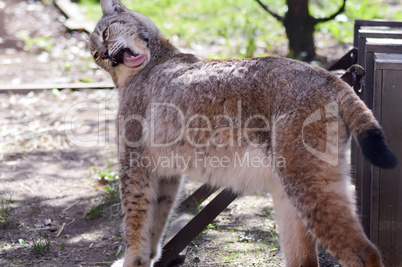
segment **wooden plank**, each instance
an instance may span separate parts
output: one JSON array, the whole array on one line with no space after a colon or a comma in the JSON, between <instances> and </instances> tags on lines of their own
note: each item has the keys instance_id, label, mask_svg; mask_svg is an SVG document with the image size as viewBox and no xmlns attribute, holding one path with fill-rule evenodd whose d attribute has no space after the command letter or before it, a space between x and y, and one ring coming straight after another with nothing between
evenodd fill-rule
<instances>
[{"instance_id":1,"label":"wooden plank","mask_svg":"<svg viewBox=\"0 0 402 267\"><path fill-rule=\"evenodd\" d=\"M0 93L6 93L8 92L19 93L42 90L57 89L110 89L115 87L112 83L55 83L53 84L26 84L14 85L10 84L6 85L0 85Z\"/></svg>"},{"instance_id":2,"label":"wooden plank","mask_svg":"<svg viewBox=\"0 0 402 267\"><path fill-rule=\"evenodd\" d=\"M69 0L55 0L54 3L56 6L56 7L60 9L63 14L66 18L73 18L79 20L84 20L85 18L83 14L81 12L79 8L76 3L73 3Z\"/></svg>"},{"instance_id":3,"label":"wooden plank","mask_svg":"<svg viewBox=\"0 0 402 267\"><path fill-rule=\"evenodd\" d=\"M402 70L402 63L401 65L402 59L402 54L400 54L376 53L376 64L378 69L387 70L385 69L394 70ZM401 39L402 41L402 36Z\"/></svg>"},{"instance_id":4,"label":"wooden plank","mask_svg":"<svg viewBox=\"0 0 402 267\"><path fill-rule=\"evenodd\" d=\"M380 203L380 170L377 166L373 166L372 171L372 195L371 200L372 202L371 207L370 238L375 244L379 244L379 232L380 230L379 225ZM383 71L378 64L378 57L385 54L375 54L374 77L374 100L373 111L374 115L380 124L382 125L381 115L382 105L382 97Z\"/></svg>"},{"instance_id":5,"label":"wooden plank","mask_svg":"<svg viewBox=\"0 0 402 267\"><path fill-rule=\"evenodd\" d=\"M69 0L55 0L54 3L56 7L60 10L67 19L65 23L64 22L64 26L70 30L81 30L90 33L93 31L96 25L96 23L97 22L88 20L85 16L81 11L76 3L73 3Z\"/></svg>"},{"instance_id":6,"label":"wooden plank","mask_svg":"<svg viewBox=\"0 0 402 267\"><path fill-rule=\"evenodd\" d=\"M205 184L199 188L191 195L183 201L181 203L178 207L177 209L178 211L176 212L192 212L198 208L198 206L212 194L220 188L215 188L207 184Z\"/></svg>"},{"instance_id":7,"label":"wooden plank","mask_svg":"<svg viewBox=\"0 0 402 267\"><path fill-rule=\"evenodd\" d=\"M380 184L379 188L380 192L379 223L379 248L382 252L385 266L401 266L402 260L402 178L402 167L400 163L395 169L389 170L380 170ZM401 118L402 108L401 104L402 98L402 89L400 85L402 82L402 70L391 70L387 68L383 71L382 90L382 108L381 117L382 125L388 140L390 146L400 161L402 158L402 144L401 140L402 122L402 116Z\"/></svg>"},{"instance_id":8,"label":"wooden plank","mask_svg":"<svg viewBox=\"0 0 402 267\"><path fill-rule=\"evenodd\" d=\"M213 221L237 196L229 189L224 189L185 226L163 247L163 253L161 259L153 266L158 267L163 267L174 266L175 263L182 263L183 258L178 256L181 251L186 248L191 241L200 233L205 229L205 227Z\"/></svg>"},{"instance_id":9,"label":"wooden plank","mask_svg":"<svg viewBox=\"0 0 402 267\"><path fill-rule=\"evenodd\" d=\"M357 19L356 21L355 19L354 32L354 47L357 47L358 45L358 37L359 31L362 27L367 26L394 27L402 27L402 22L400 21L379 20L365 20Z\"/></svg>"}]
</instances>

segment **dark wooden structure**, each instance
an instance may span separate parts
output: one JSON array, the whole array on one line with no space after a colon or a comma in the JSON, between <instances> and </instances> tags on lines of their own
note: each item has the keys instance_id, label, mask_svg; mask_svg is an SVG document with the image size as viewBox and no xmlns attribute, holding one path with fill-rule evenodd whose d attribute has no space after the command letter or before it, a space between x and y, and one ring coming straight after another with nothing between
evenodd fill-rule
<instances>
[{"instance_id":1,"label":"dark wooden structure","mask_svg":"<svg viewBox=\"0 0 402 267\"><path fill-rule=\"evenodd\" d=\"M366 20L357 20L355 24L355 39L354 44L357 50L357 63L365 68L366 74L362 80L359 94L369 108L373 110L375 116L384 129L388 142L398 158L402 161L402 21ZM352 161L354 169L358 204L363 225L366 233L373 242L377 244L382 253L385 266L402 266L402 164L391 170L383 170L373 166L363 157L358 147L353 144L352 153Z\"/></svg>"}]
</instances>

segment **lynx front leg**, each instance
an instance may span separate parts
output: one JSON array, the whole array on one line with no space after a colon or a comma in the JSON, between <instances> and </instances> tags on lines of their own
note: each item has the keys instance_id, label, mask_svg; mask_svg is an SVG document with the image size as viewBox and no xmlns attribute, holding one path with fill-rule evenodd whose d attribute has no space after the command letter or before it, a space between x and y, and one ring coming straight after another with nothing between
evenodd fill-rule
<instances>
[{"instance_id":1,"label":"lynx front leg","mask_svg":"<svg viewBox=\"0 0 402 267\"><path fill-rule=\"evenodd\" d=\"M124 267L148 267L151 263L151 231L153 219L154 204L156 197L154 181L150 179L146 171L140 168L134 167L126 169L123 166L120 171L121 193L122 206L124 214L124 223L126 242L126 250L124 258Z\"/></svg>"},{"instance_id":2,"label":"lynx front leg","mask_svg":"<svg viewBox=\"0 0 402 267\"><path fill-rule=\"evenodd\" d=\"M154 217L151 235L151 259L157 261L160 255L160 240L168 218L171 210L175 203L180 186L180 177L171 177L167 178L159 179L158 185L157 200L155 204L155 217Z\"/></svg>"}]
</instances>

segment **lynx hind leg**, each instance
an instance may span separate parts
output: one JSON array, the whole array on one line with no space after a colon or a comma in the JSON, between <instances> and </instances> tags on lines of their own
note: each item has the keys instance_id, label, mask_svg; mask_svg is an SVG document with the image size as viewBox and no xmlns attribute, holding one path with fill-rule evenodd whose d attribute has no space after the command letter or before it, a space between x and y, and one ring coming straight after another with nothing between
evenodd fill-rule
<instances>
[{"instance_id":1,"label":"lynx hind leg","mask_svg":"<svg viewBox=\"0 0 402 267\"><path fill-rule=\"evenodd\" d=\"M172 208L175 204L179 190L181 181L180 177L176 177L166 178L160 179L158 183L157 199L156 199L153 223L151 231L151 258L155 262L159 259L160 255L160 241Z\"/></svg>"},{"instance_id":2,"label":"lynx hind leg","mask_svg":"<svg viewBox=\"0 0 402 267\"><path fill-rule=\"evenodd\" d=\"M378 251L366 237L354 211L354 202L348 191L349 179L347 175L340 170L339 166L332 166L322 162L314 164L315 161L311 159L306 162L310 162L309 167L299 169L295 172L289 169L284 173L282 178L284 185L285 191L295 207L304 224L309 231L325 249L338 259L343 266L364 267L373 267L382 266L380 255ZM294 164L297 164L295 158Z\"/></svg>"},{"instance_id":3,"label":"lynx hind leg","mask_svg":"<svg viewBox=\"0 0 402 267\"><path fill-rule=\"evenodd\" d=\"M302 267L318 266L318 261L316 249L316 242L304 225L295 208L289 199L286 195L282 186L278 180L276 180L271 192L273 198L275 210L275 218L278 224L281 248L286 266L304 266Z\"/></svg>"},{"instance_id":4,"label":"lynx hind leg","mask_svg":"<svg viewBox=\"0 0 402 267\"><path fill-rule=\"evenodd\" d=\"M125 169L123 165L120 170L121 195L122 207L124 214L124 224L126 243L126 248L123 267L148 267L151 263L151 230L153 222L154 212L154 203L156 202L157 194L154 189L157 187L154 180L150 178L146 170L133 166L130 168Z\"/></svg>"}]
</instances>

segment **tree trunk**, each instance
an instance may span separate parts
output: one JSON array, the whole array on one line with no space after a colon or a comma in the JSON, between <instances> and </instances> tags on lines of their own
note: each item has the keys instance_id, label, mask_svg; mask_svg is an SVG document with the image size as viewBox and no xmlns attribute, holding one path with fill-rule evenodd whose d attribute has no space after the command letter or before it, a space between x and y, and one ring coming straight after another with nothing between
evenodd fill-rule
<instances>
[{"instance_id":1,"label":"tree trunk","mask_svg":"<svg viewBox=\"0 0 402 267\"><path fill-rule=\"evenodd\" d=\"M287 0L288 11L283 19L283 23L285 27L287 36L289 41L289 56L295 58L307 61L312 61L315 55L314 32L315 19L309 14L308 5L308 0Z\"/></svg>"}]
</instances>

